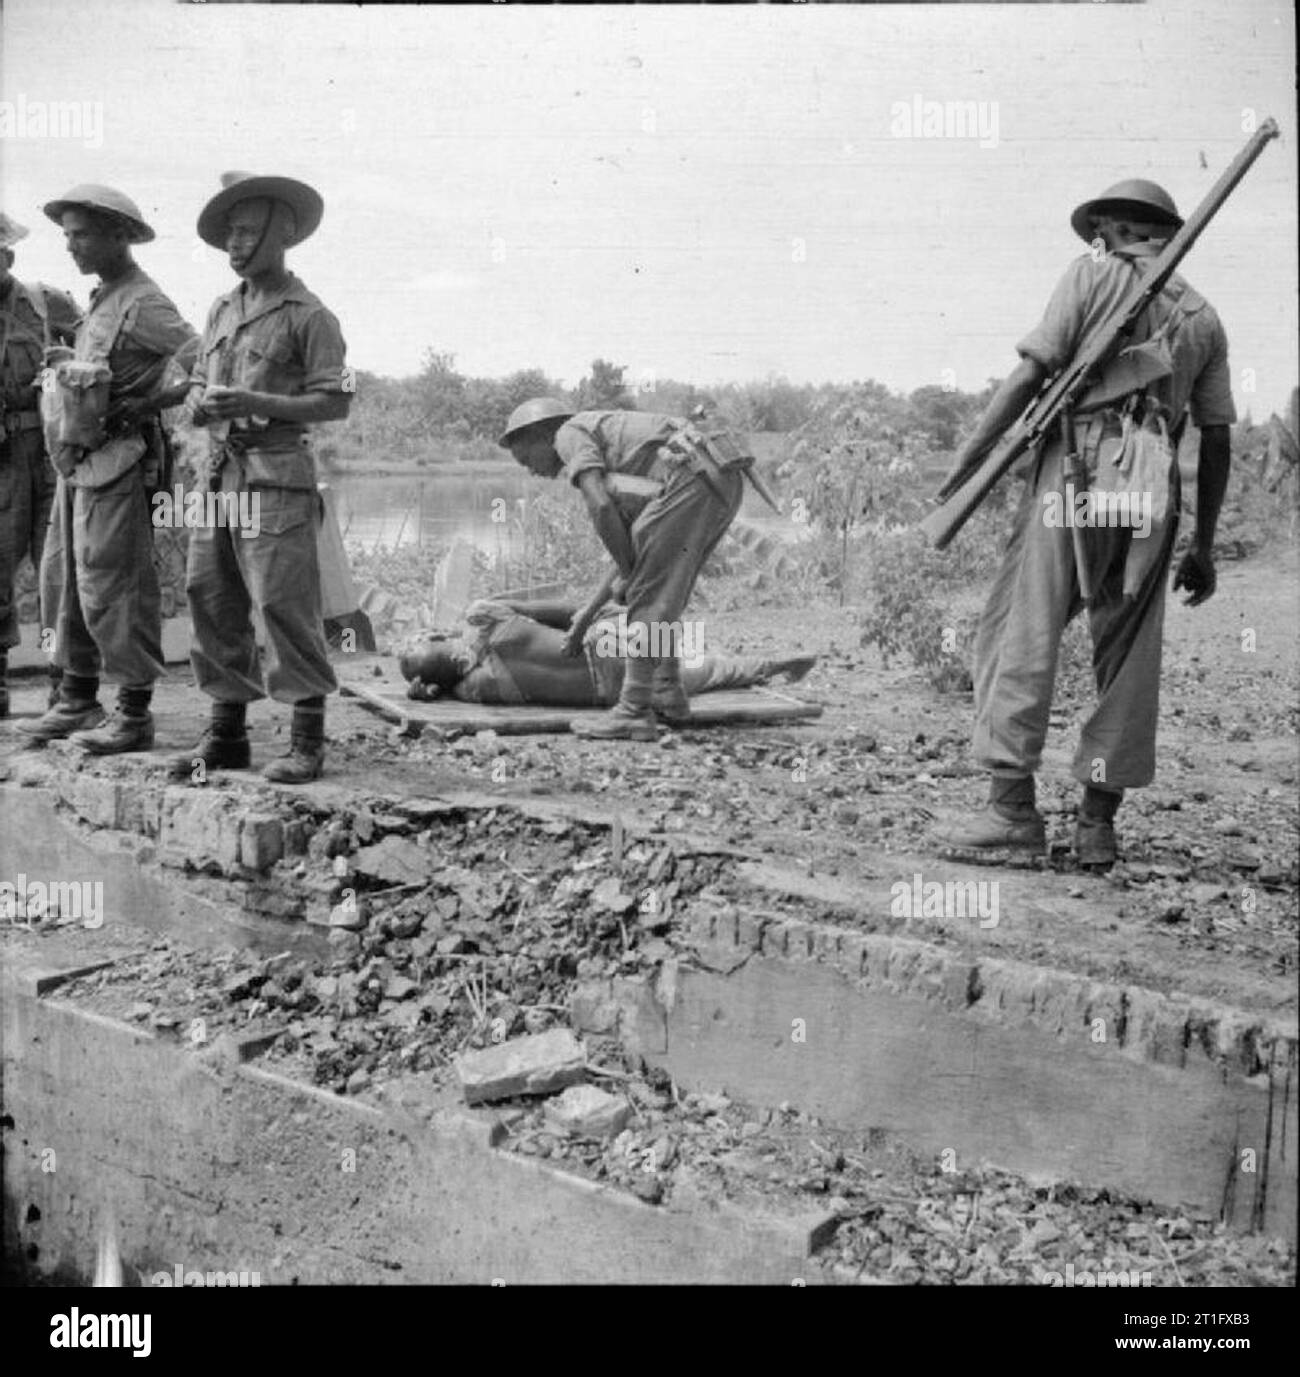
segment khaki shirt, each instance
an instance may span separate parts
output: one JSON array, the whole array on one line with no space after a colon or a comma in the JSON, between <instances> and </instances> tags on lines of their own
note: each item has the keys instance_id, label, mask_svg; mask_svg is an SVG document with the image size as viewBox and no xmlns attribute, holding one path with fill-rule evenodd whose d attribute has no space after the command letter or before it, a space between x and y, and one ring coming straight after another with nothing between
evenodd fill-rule
<instances>
[{"instance_id":1,"label":"khaki shirt","mask_svg":"<svg viewBox=\"0 0 1300 1377\"><path fill-rule=\"evenodd\" d=\"M293 396L316 392L345 393L345 343L337 317L292 273L282 291L249 309L246 282L213 303L191 378L192 383ZM249 485L315 488L315 462L307 442L307 425L252 416L236 422L232 428L245 450Z\"/></svg>"},{"instance_id":2,"label":"khaki shirt","mask_svg":"<svg viewBox=\"0 0 1300 1377\"><path fill-rule=\"evenodd\" d=\"M0 339L3 343L0 359L0 396L5 410L12 412L33 411L37 408L36 384L46 345L46 327L36 306L34 289L11 278L0 296ZM40 283L43 296L50 344L73 344L82 314L71 296Z\"/></svg>"},{"instance_id":3,"label":"khaki shirt","mask_svg":"<svg viewBox=\"0 0 1300 1377\"><path fill-rule=\"evenodd\" d=\"M1164 246L1143 241L1095 260L1090 253L1075 260L1058 283L1039 325L1016 346L1020 355L1034 358L1052 374L1069 362L1119 308L1138 279L1137 261L1154 259ZM1231 392L1226 333L1214 308L1193 292L1172 344L1173 374L1152 385L1152 391L1166 407L1175 427L1190 404L1192 421L1199 427L1231 424L1237 419ZM1141 343L1169 319L1175 298L1189 286L1176 273L1136 329L1132 342Z\"/></svg>"},{"instance_id":4,"label":"khaki shirt","mask_svg":"<svg viewBox=\"0 0 1300 1377\"><path fill-rule=\"evenodd\" d=\"M109 426L113 424L114 410L121 401L150 398L161 386L169 361L175 358L187 370L197 345L197 334L179 313L172 300L136 265L122 278L110 284L100 284L91 292L89 309L78 330L75 347L77 359L105 361L112 375L109 387Z\"/></svg>"},{"instance_id":5,"label":"khaki shirt","mask_svg":"<svg viewBox=\"0 0 1300 1377\"><path fill-rule=\"evenodd\" d=\"M554 444L557 453L565 465L567 478L576 486L582 473L591 469L600 469L608 473L658 478L663 468L657 462L659 449L684 422L675 417L628 411L581 411L562 425L556 433Z\"/></svg>"}]
</instances>

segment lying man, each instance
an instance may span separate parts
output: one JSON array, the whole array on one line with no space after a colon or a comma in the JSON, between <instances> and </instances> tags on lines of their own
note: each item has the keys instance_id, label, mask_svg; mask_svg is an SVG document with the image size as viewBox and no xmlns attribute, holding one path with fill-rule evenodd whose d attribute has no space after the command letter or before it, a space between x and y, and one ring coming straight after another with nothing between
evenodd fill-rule
<instances>
[{"instance_id":1,"label":"lying man","mask_svg":"<svg viewBox=\"0 0 1300 1377\"><path fill-rule=\"evenodd\" d=\"M566 654L563 644L576 610L570 603L480 600L466 610L467 634L460 636L427 635L399 658L401 673L408 682L408 696L428 700L442 695L473 703L569 707L610 706L620 701L627 661L616 650L627 643L625 610L611 604L585 635L582 656ZM684 647L682 685L687 695L726 689L749 688L782 673L792 682L802 679L816 664L815 655L775 659L690 653L695 647Z\"/></svg>"}]
</instances>

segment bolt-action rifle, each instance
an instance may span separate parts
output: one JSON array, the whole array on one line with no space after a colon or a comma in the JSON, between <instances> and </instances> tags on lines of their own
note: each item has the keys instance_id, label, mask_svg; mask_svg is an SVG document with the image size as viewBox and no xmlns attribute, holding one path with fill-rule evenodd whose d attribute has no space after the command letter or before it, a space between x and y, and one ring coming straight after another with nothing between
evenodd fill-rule
<instances>
[{"instance_id":1,"label":"bolt-action rifle","mask_svg":"<svg viewBox=\"0 0 1300 1377\"><path fill-rule=\"evenodd\" d=\"M937 492L942 504L918 524L935 548L944 549L996 484L1024 454L1041 443L1064 412L1088 411L1116 393L1104 375L1108 366L1128 381L1139 375L1122 355L1143 313L1164 288L1175 269L1271 139L1280 135L1275 120L1265 120L1130 292L1117 312L1076 357L1049 380L1022 416L987 454L959 465ZM1140 345L1128 354L1137 355Z\"/></svg>"}]
</instances>

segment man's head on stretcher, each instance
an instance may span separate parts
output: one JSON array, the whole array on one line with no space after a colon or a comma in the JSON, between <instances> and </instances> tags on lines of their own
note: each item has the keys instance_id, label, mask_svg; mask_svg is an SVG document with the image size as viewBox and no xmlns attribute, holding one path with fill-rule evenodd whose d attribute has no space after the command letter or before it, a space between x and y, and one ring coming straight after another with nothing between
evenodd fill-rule
<instances>
[{"instance_id":1,"label":"man's head on stretcher","mask_svg":"<svg viewBox=\"0 0 1300 1377\"><path fill-rule=\"evenodd\" d=\"M449 694L474 665L475 657L461 637L436 633L428 633L399 656L399 669L408 686L408 696L414 699L430 700Z\"/></svg>"}]
</instances>

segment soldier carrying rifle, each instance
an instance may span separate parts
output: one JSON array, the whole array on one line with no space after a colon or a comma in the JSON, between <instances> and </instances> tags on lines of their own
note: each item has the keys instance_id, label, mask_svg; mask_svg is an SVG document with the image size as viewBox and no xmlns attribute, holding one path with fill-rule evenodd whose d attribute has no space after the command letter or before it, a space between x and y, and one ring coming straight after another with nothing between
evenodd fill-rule
<instances>
[{"instance_id":1,"label":"soldier carrying rifle","mask_svg":"<svg viewBox=\"0 0 1300 1377\"><path fill-rule=\"evenodd\" d=\"M1188 591L1187 606L1201 605L1215 590L1213 539L1229 473L1229 427L1236 417L1231 394L1226 333L1215 311L1184 279L1172 274L1137 322L1127 349L1077 407L1046 433L1031 462L1010 542L981 620L975 646L973 755L991 777L990 801L978 816L946 837L949 848L976 858L1045 850L1045 827L1035 804L1035 774L1041 762L1061 637L1071 617L1087 608L1098 700L1080 735L1072 772L1084 790L1076 821L1075 848L1081 866L1104 872L1117 859L1113 820L1125 790L1146 785L1154 778L1165 583L1173 552L1179 503L1178 445L1188 414L1201 432L1194 536L1174 575L1173 588ZM1183 222L1169 193L1151 181L1128 179L1075 209L1070 224L1095 250L1075 260L1060 280L1040 324L1016 346L1022 360L998 390L956 463L955 475L967 474L1054 375L1060 373L1108 328ZM1095 497L1130 487L1158 518L1143 532L1130 525L1049 519L1079 488Z\"/></svg>"}]
</instances>

